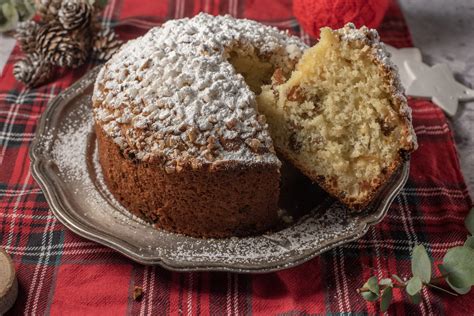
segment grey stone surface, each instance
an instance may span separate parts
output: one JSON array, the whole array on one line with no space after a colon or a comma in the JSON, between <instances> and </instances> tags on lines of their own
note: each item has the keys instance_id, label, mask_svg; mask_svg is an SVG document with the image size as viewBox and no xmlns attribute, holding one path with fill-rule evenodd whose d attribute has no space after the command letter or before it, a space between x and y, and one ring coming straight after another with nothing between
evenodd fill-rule
<instances>
[{"instance_id":1,"label":"grey stone surface","mask_svg":"<svg viewBox=\"0 0 474 316\"><path fill-rule=\"evenodd\" d=\"M0 74L1 74L5 65L5 64L13 49L15 44L15 39L11 37L7 36L2 33L0 33Z\"/></svg>"},{"instance_id":2,"label":"grey stone surface","mask_svg":"<svg viewBox=\"0 0 474 316\"><path fill-rule=\"evenodd\" d=\"M456 79L470 88L474 88L474 0L399 0L408 23L415 44L422 52L424 62L429 64L440 63L447 63L455 74ZM450 120L461 162L461 166L471 197L474 197L474 102L467 102L460 105L457 115Z\"/></svg>"}]
</instances>

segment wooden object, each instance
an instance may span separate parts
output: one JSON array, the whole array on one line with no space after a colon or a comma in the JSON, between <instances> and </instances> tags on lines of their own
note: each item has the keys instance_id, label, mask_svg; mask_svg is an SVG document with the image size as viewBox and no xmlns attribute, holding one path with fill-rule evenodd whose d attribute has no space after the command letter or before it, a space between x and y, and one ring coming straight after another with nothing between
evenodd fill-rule
<instances>
[{"instance_id":1,"label":"wooden object","mask_svg":"<svg viewBox=\"0 0 474 316\"><path fill-rule=\"evenodd\" d=\"M13 305L17 297L18 291L18 284L14 267L13 263L9 255L0 247L0 315L5 314Z\"/></svg>"}]
</instances>

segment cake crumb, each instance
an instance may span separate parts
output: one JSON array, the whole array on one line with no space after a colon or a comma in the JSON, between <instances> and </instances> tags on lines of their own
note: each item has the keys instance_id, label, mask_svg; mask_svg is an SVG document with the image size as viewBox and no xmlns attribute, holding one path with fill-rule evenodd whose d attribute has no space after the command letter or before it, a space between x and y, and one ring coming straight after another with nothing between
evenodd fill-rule
<instances>
[{"instance_id":1,"label":"cake crumb","mask_svg":"<svg viewBox=\"0 0 474 316\"><path fill-rule=\"evenodd\" d=\"M136 301L140 301L142 299L143 295L143 288L139 286L135 286L133 292L133 299Z\"/></svg>"}]
</instances>

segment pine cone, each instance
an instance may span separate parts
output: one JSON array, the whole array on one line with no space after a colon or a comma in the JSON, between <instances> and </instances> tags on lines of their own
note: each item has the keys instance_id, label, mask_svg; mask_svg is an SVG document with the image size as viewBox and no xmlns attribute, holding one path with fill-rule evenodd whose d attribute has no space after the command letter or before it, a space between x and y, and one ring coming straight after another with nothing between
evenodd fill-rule
<instances>
[{"instance_id":1,"label":"pine cone","mask_svg":"<svg viewBox=\"0 0 474 316\"><path fill-rule=\"evenodd\" d=\"M28 53L33 53L36 48L36 36L38 33L40 27L36 22L29 20L31 21L27 21L19 23L16 32L15 36L23 52Z\"/></svg>"},{"instance_id":2,"label":"pine cone","mask_svg":"<svg viewBox=\"0 0 474 316\"><path fill-rule=\"evenodd\" d=\"M87 58L91 43L90 34L84 30L64 30L60 24L56 23L51 23L43 27L40 30L37 37L37 47L39 54L45 58L50 63L62 67L69 67L76 68L82 65Z\"/></svg>"},{"instance_id":3,"label":"pine cone","mask_svg":"<svg viewBox=\"0 0 474 316\"><path fill-rule=\"evenodd\" d=\"M62 24L65 29L70 30L78 28L82 28L86 26L90 26L91 17L93 9L91 5L85 0L64 0L58 13L60 23Z\"/></svg>"},{"instance_id":4,"label":"pine cone","mask_svg":"<svg viewBox=\"0 0 474 316\"><path fill-rule=\"evenodd\" d=\"M102 29L96 33L93 39L92 48L92 57L97 60L102 61L106 61L111 58L114 53L123 45L123 41L119 39L117 35L113 30L109 28L104 28L106 29Z\"/></svg>"},{"instance_id":5,"label":"pine cone","mask_svg":"<svg viewBox=\"0 0 474 316\"><path fill-rule=\"evenodd\" d=\"M58 12L61 7L62 0L35 0L35 6L38 13L45 21L50 20L57 16Z\"/></svg>"},{"instance_id":6,"label":"pine cone","mask_svg":"<svg viewBox=\"0 0 474 316\"><path fill-rule=\"evenodd\" d=\"M14 66L13 73L16 79L22 82L26 85L30 87L34 87L39 85L47 81L51 77L52 71L52 67L47 61L43 59L36 53L31 53L33 54L26 55L26 57L16 62Z\"/></svg>"}]
</instances>

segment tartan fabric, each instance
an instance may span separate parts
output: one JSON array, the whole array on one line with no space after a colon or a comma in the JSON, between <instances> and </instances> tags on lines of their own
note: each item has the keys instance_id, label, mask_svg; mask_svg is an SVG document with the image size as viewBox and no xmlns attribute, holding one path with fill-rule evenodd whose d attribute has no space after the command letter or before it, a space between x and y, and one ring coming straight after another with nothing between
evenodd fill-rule
<instances>
[{"instance_id":1,"label":"tartan fabric","mask_svg":"<svg viewBox=\"0 0 474 316\"><path fill-rule=\"evenodd\" d=\"M448 248L462 244L467 234L463 221L472 203L465 186L450 128L442 111L428 101L410 100L420 148L413 154L409 182L395 200L386 218L359 240L336 248L298 267L275 273L260 275L249 275L225 273L174 273L159 267L136 264L110 249L84 239L68 231L52 214L40 189L31 176L28 149L38 119L50 100L93 66L89 65L59 75L54 82L36 89L26 89L15 81L12 75L13 62L21 55L17 46L3 71L0 82L0 246L12 255L18 274L20 289L18 300L9 314L98 315L143 314L253 314L257 315L356 314L364 315L380 313L377 306L366 302L355 292L369 276L386 277L393 273L403 276L410 275L410 249L417 243L424 244L433 260L438 263ZM291 31L309 42L310 38L300 30L291 12L291 1L258 0L178 0L142 2L111 0L103 15L103 24L114 26L123 39L133 38L168 19L194 15L200 11L251 18ZM423 291L421 305L410 305L404 293L396 290L389 314L454 315L474 315L474 292L454 298L436 291ZM393 2L379 31L383 40L397 47L412 46L410 35L397 4ZM135 285L144 288L143 300L137 302L130 297Z\"/></svg>"}]
</instances>

